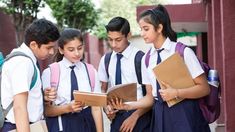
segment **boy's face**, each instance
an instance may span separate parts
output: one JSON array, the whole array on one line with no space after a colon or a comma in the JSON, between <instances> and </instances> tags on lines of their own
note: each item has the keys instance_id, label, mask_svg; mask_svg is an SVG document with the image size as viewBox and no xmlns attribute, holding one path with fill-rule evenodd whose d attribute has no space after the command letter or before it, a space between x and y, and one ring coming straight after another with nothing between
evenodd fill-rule
<instances>
[{"instance_id":1,"label":"boy's face","mask_svg":"<svg viewBox=\"0 0 235 132\"><path fill-rule=\"evenodd\" d=\"M64 45L63 49L59 48L60 53L64 55L64 57L68 59L70 62L75 63L79 61L83 58L84 49L84 45L82 44L80 40L76 39L75 39L71 41L70 41Z\"/></svg>"},{"instance_id":2,"label":"boy's face","mask_svg":"<svg viewBox=\"0 0 235 132\"><path fill-rule=\"evenodd\" d=\"M55 42L50 42L47 44L43 44L39 47L41 48L39 48L38 44L34 44L30 45L31 48L34 54L37 58L37 59L44 60L48 58L49 57L54 54L54 48L56 44L56 40Z\"/></svg>"},{"instance_id":3,"label":"boy's face","mask_svg":"<svg viewBox=\"0 0 235 132\"><path fill-rule=\"evenodd\" d=\"M128 40L126 36L120 32L114 31L109 31L108 34L108 42L113 51L120 53L121 52L128 46Z\"/></svg>"}]
</instances>

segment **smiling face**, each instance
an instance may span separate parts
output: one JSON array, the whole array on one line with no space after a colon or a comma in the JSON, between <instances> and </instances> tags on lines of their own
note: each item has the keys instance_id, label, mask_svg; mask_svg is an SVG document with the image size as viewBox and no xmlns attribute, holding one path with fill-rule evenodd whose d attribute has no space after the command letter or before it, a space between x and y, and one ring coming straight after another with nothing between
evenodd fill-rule
<instances>
[{"instance_id":1,"label":"smiling face","mask_svg":"<svg viewBox=\"0 0 235 132\"><path fill-rule=\"evenodd\" d=\"M68 42L64 45L63 49L61 48L59 48L59 52L65 56L63 57L65 57L70 61L73 63L75 63L81 60L83 56L84 50L84 46L80 40L76 39L72 40Z\"/></svg>"},{"instance_id":2,"label":"smiling face","mask_svg":"<svg viewBox=\"0 0 235 132\"><path fill-rule=\"evenodd\" d=\"M109 31L108 34L108 42L109 44L113 51L114 50L116 52L120 53L124 50L125 50L128 45L128 40L126 36L120 32L114 31Z\"/></svg>"}]
</instances>

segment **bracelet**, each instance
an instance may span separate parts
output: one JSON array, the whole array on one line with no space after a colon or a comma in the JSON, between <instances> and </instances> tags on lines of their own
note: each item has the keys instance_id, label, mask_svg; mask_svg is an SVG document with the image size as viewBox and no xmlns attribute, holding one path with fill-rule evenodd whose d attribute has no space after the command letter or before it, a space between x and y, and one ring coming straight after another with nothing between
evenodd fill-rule
<instances>
[{"instance_id":1,"label":"bracelet","mask_svg":"<svg viewBox=\"0 0 235 132\"><path fill-rule=\"evenodd\" d=\"M175 98L177 101L179 98L179 93L178 89L176 89L176 93Z\"/></svg>"}]
</instances>

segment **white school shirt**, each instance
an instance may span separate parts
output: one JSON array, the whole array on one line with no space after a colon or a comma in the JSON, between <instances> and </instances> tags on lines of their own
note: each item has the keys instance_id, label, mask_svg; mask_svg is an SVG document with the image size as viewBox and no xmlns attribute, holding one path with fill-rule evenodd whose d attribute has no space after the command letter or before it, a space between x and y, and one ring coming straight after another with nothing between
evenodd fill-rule
<instances>
[{"instance_id":1,"label":"white school shirt","mask_svg":"<svg viewBox=\"0 0 235 132\"><path fill-rule=\"evenodd\" d=\"M137 99L139 99L143 97L142 93L142 89L141 85L138 84L138 81L135 69L135 63L134 61L136 53L140 50L134 47L129 44L129 45L122 53L123 56L121 60L121 72L122 84L133 83L137 83ZM99 65L98 74L100 81L105 82L109 82L109 83L111 87L115 86L115 78L117 57L117 53L114 51L112 51L112 55L111 56L108 70L109 74L109 79L106 73L104 61L105 54L101 59Z\"/></svg>"},{"instance_id":2,"label":"white school shirt","mask_svg":"<svg viewBox=\"0 0 235 132\"><path fill-rule=\"evenodd\" d=\"M142 67L143 84L151 84L153 89L152 88L152 93L155 98L157 96L156 91L156 79L152 69L156 66L157 62L157 57L158 57L156 49L152 45L150 53L149 67L147 69L145 64L145 60L146 54L144 57L143 55L142 64L143 69ZM184 51L184 61L193 79L204 73L203 69L202 69L198 60L195 54L191 48L186 47ZM176 42L171 41L169 40L171 39L167 38L160 49L164 48L164 50L160 52L160 56L162 61L166 60L169 57L175 53Z\"/></svg>"},{"instance_id":3,"label":"white school shirt","mask_svg":"<svg viewBox=\"0 0 235 132\"><path fill-rule=\"evenodd\" d=\"M13 50L12 52L16 51L20 51L31 57L33 61L37 71L37 80L33 88L29 91L31 82L34 72L34 67L31 60L29 58L21 56L17 56L12 58L4 63L2 71L1 93L2 103L4 109L6 109L13 100L13 96L20 93L27 92L28 92L28 98L27 107L29 119L30 122L35 122L41 119L42 118L43 110L43 105L41 87L40 73L39 70L36 65L37 60L36 59L33 53L30 48L23 43L20 47ZM13 109L11 109L7 115L6 117L8 121L15 124Z\"/></svg>"},{"instance_id":4,"label":"white school shirt","mask_svg":"<svg viewBox=\"0 0 235 132\"><path fill-rule=\"evenodd\" d=\"M77 66L74 69L76 75L79 91L90 92L91 92L91 87L89 81L88 74L86 70L85 65L81 62L80 61L75 64L72 64L69 60L64 57L63 58L59 63L58 61L60 68L60 74L59 83L57 91L57 98L55 102L56 105L61 105L66 104L71 102L71 83L70 76L71 70L70 66L75 65ZM43 89L50 87L50 77L51 71L50 73L50 68L48 68L43 71L42 76ZM101 89L97 73L96 69L95 71L95 85L94 92L97 93L101 93Z\"/></svg>"}]
</instances>

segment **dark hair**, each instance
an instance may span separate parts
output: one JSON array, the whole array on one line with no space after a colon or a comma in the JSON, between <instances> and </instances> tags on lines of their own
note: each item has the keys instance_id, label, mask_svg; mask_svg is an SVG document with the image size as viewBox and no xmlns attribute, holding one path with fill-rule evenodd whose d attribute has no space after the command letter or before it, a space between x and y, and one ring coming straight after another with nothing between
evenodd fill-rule
<instances>
[{"instance_id":1,"label":"dark hair","mask_svg":"<svg viewBox=\"0 0 235 132\"><path fill-rule=\"evenodd\" d=\"M25 33L25 40L24 42L28 47L31 41L35 41L38 45L39 47L39 49L42 44L48 44L49 42L53 42L57 40L60 36L58 29L53 23L45 19L40 19L36 20L26 28Z\"/></svg>"},{"instance_id":2,"label":"dark hair","mask_svg":"<svg viewBox=\"0 0 235 132\"><path fill-rule=\"evenodd\" d=\"M116 17L112 19L111 19L108 24L108 25L105 26L107 32L111 31L115 31L120 32L127 37L127 36L130 31L130 25L127 19L120 17Z\"/></svg>"},{"instance_id":3,"label":"dark hair","mask_svg":"<svg viewBox=\"0 0 235 132\"><path fill-rule=\"evenodd\" d=\"M176 32L172 29L171 24L170 18L167 11L165 7L161 5L158 5L156 8L148 10L146 10L140 14L138 21L141 19L142 19L146 22L153 25L155 28L156 30L159 24L161 24L163 25L163 30L162 32L165 37L169 37L171 41L175 41L175 42L177 41L177 37Z\"/></svg>"},{"instance_id":4,"label":"dark hair","mask_svg":"<svg viewBox=\"0 0 235 132\"><path fill-rule=\"evenodd\" d=\"M61 33L61 35L59 39L58 40L58 46L62 49L64 49L64 45L73 40L78 39L83 45L83 40L82 33L77 29L71 28L68 28L64 29ZM58 50L54 57L54 60L58 62L59 61L63 59L63 55L61 54L60 53Z\"/></svg>"}]
</instances>

